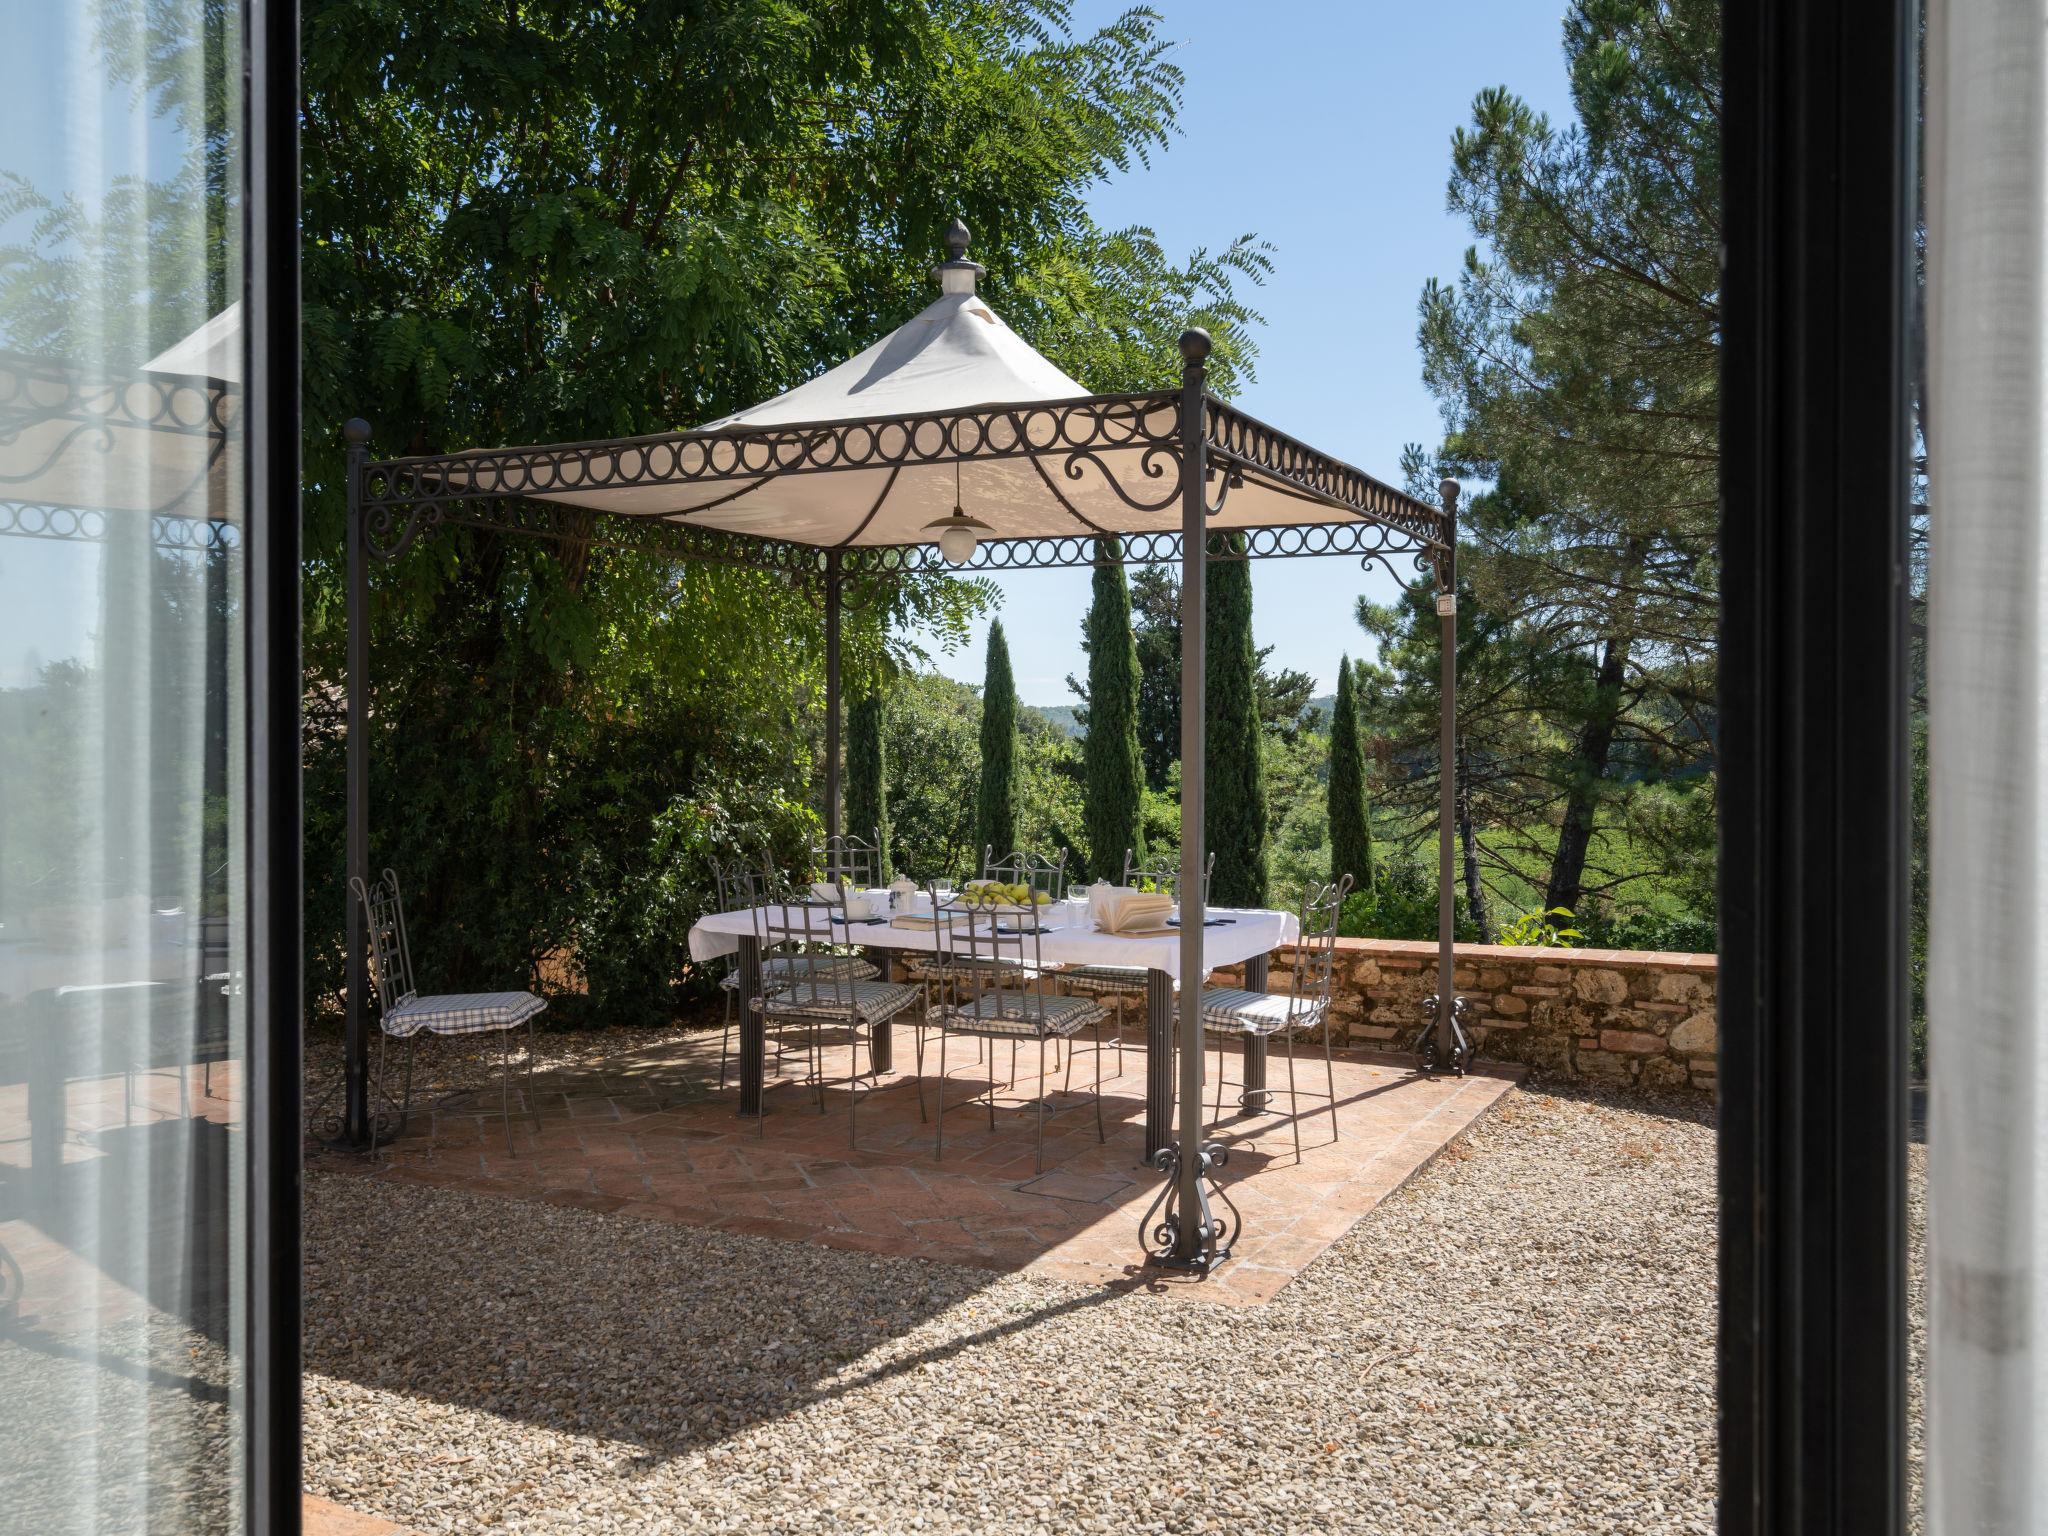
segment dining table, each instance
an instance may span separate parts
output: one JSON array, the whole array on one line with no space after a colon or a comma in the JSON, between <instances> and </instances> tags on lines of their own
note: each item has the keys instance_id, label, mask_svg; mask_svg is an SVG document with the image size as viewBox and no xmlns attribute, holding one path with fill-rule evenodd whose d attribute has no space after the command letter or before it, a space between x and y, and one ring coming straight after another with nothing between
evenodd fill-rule
<instances>
[{"instance_id":1,"label":"dining table","mask_svg":"<svg viewBox=\"0 0 2048 1536\"><path fill-rule=\"evenodd\" d=\"M1142 970L1145 976L1147 1085L1144 1130L1145 1160L1176 1139L1173 1118L1175 1087L1173 1066L1177 1023L1175 1001L1182 951L1179 923L1139 933L1111 933L1100 928L1078 903L1061 903L1042 920L1038 955L1045 966L1116 966ZM688 932L688 954L698 964L736 955L740 995L739 1114L748 1117L764 1114L765 1020L748 1002L761 994L761 918L753 908L703 915ZM1299 941L1298 915L1277 910L1210 907L1204 918L1203 959L1205 970L1242 963L1246 989L1265 991L1270 953ZM888 979L896 953L937 953L943 936L934 926L898 926L892 915L847 919L834 916L833 929L846 945L863 948ZM1268 1104L1266 1039L1247 1034L1243 1041L1243 1087L1238 1106L1247 1114L1262 1112ZM893 1070L893 1026L885 1021L870 1027L871 1060L876 1073ZM930 922L930 907L906 915Z\"/></svg>"}]
</instances>

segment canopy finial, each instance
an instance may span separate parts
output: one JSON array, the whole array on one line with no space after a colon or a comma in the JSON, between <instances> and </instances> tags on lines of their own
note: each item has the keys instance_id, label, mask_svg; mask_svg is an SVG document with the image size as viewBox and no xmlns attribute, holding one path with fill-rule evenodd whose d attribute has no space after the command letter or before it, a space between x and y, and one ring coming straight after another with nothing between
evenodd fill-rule
<instances>
[{"instance_id":1,"label":"canopy finial","mask_svg":"<svg viewBox=\"0 0 2048 1536\"><path fill-rule=\"evenodd\" d=\"M980 265L967 259L966 254L971 241L971 232L962 219L955 216L943 237L950 259L934 269L934 276L939 280L943 293L972 295L976 290L976 280L986 270Z\"/></svg>"}]
</instances>

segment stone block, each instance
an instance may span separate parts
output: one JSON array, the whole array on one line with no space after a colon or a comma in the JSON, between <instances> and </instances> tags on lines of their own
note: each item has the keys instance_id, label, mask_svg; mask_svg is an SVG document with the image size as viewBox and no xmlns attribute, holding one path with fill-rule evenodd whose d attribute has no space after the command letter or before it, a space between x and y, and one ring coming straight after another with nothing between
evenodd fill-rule
<instances>
[{"instance_id":1,"label":"stone block","mask_svg":"<svg viewBox=\"0 0 2048 1536\"><path fill-rule=\"evenodd\" d=\"M1499 968L1487 968L1480 971L1478 985L1482 990L1495 991L1505 988L1509 980L1507 971Z\"/></svg>"},{"instance_id":2,"label":"stone block","mask_svg":"<svg viewBox=\"0 0 2048 1536\"><path fill-rule=\"evenodd\" d=\"M1644 1060L1641 1067L1640 1079L1645 1085L1657 1088L1674 1088L1684 1086L1690 1081L1685 1063L1667 1056Z\"/></svg>"},{"instance_id":3,"label":"stone block","mask_svg":"<svg viewBox=\"0 0 2048 1536\"><path fill-rule=\"evenodd\" d=\"M1583 1076L1610 1081L1629 1081L1633 1076L1633 1059L1596 1050L1582 1050L1576 1054L1576 1067Z\"/></svg>"},{"instance_id":4,"label":"stone block","mask_svg":"<svg viewBox=\"0 0 2048 1536\"><path fill-rule=\"evenodd\" d=\"M1620 1006L1630 1001L1627 981L1623 974L1616 970L1590 967L1578 971L1572 976L1571 986L1574 995L1584 1001L1605 1006Z\"/></svg>"},{"instance_id":5,"label":"stone block","mask_svg":"<svg viewBox=\"0 0 2048 1536\"><path fill-rule=\"evenodd\" d=\"M1531 980L1538 984L1556 986L1561 986L1568 983L1571 977L1571 971L1564 967L1555 965L1537 965L1532 971Z\"/></svg>"},{"instance_id":6,"label":"stone block","mask_svg":"<svg viewBox=\"0 0 2048 1536\"><path fill-rule=\"evenodd\" d=\"M1673 1029L1670 1039L1671 1050L1687 1055L1702 1055L1715 1053L1717 1045L1717 1027L1715 1014L1709 1010L1694 1013Z\"/></svg>"},{"instance_id":7,"label":"stone block","mask_svg":"<svg viewBox=\"0 0 2048 1536\"><path fill-rule=\"evenodd\" d=\"M1490 999L1490 1007L1497 1013L1504 1016L1521 1016L1527 1014L1530 1006L1528 1000L1510 993L1506 993Z\"/></svg>"},{"instance_id":8,"label":"stone block","mask_svg":"<svg viewBox=\"0 0 2048 1536\"><path fill-rule=\"evenodd\" d=\"M1361 986L1377 986L1382 978L1382 971L1378 960L1366 958L1359 961L1352 969L1351 978L1354 983Z\"/></svg>"},{"instance_id":9,"label":"stone block","mask_svg":"<svg viewBox=\"0 0 2048 1536\"><path fill-rule=\"evenodd\" d=\"M1687 972L1662 972L1657 974L1655 996L1660 1000L1686 1004L1696 1007L1711 1001L1712 988L1702 976Z\"/></svg>"}]
</instances>

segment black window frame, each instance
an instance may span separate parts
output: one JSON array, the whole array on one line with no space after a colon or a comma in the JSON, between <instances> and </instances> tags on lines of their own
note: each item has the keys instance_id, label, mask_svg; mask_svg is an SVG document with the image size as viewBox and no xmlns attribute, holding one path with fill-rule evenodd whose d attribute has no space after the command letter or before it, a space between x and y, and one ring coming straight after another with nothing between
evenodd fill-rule
<instances>
[{"instance_id":1,"label":"black window frame","mask_svg":"<svg viewBox=\"0 0 2048 1536\"><path fill-rule=\"evenodd\" d=\"M302 1524L301 1340L302 1056L301 553L299 18L296 3L245 0L243 36L244 361L246 386L245 619L248 958L246 967L248 1184L244 1528L253 1536L297 1536Z\"/></svg>"},{"instance_id":2,"label":"black window frame","mask_svg":"<svg viewBox=\"0 0 2048 1536\"><path fill-rule=\"evenodd\" d=\"M1907 696L1907 528L1917 16L1911 0L1730 0L1724 11L1724 306L1720 686L1720 1528L1725 1536L1894 1536L1905 1523L1908 741Z\"/></svg>"}]
</instances>

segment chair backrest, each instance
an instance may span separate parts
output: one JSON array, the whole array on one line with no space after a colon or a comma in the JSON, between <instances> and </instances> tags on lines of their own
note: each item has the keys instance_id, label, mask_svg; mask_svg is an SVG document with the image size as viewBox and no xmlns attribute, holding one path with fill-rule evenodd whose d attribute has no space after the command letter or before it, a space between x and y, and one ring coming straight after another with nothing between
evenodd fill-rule
<instances>
[{"instance_id":1,"label":"chair backrest","mask_svg":"<svg viewBox=\"0 0 2048 1536\"><path fill-rule=\"evenodd\" d=\"M740 910L733 902L734 882L734 871L723 858L713 855L707 861L713 877L716 895L716 911L720 913Z\"/></svg>"},{"instance_id":2,"label":"chair backrest","mask_svg":"<svg viewBox=\"0 0 2048 1536\"><path fill-rule=\"evenodd\" d=\"M870 839L845 834L824 839L813 850L820 880L839 881L856 888L871 888L880 884L881 862L879 828Z\"/></svg>"},{"instance_id":3,"label":"chair backrest","mask_svg":"<svg viewBox=\"0 0 2048 1536\"><path fill-rule=\"evenodd\" d=\"M805 1012L842 1014L855 1023L856 975L833 953L833 945L847 943L850 930L845 927L847 882L842 878L836 882L837 892L832 899L819 899L814 893L784 890L772 873L763 873L745 891L762 959L775 958L782 962L775 989L777 996L802 1008Z\"/></svg>"},{"instance_id":4,"label":"chair backrest","mask_svg":"<svg viewBox=\"0 0 2048 1536\"><path fill-rule=\"evenodd\" d=\"M999 1003L993 992L1005 993L1012 1014L1021 996L1025 1006L1042 1008L1051 994L1042 953L1042 931L1039 923L1020 913L999 914L967 906L956 897L950 905L942 905L936 884L929 888L935 916L935 939L940 983L959 982L950 1012L956 1018L996 1018Z\"/></svg>"},{"instance_id":5,"label":"chair backrest","mask_svg":"<svg viewBox=\"0 0 2048 1536\"><path fill-rule=\"evenodd\" d=\"M1179 899L1180 868L1178 862L1168 866L1152 868L1140 867L1134 850L1127 849L1121 884L1125 887L1160 891ZM1202 906L1209 906L1216 855L1213 851L1208 855L1203 874Z\"/></svg>"},{"instance_id":6,"label":"chair backrest","mask_svg":"<svg viewBox=\"0 0 2048 1536\"><path fill-rule=\"evenodd\" d=\"M395 871L387 867L374 885L366 887L360 877L350 879L351 896L363 905L372 980L377 990L380 1009L388 1014L392 1009L416 996L402 903Z\"/></svg>"},{"instance_id":7,"label":"chair backrest","mask_svg":"<svg viewBox=\"0 0 2048 1536\"><path fill-rule=\"evenodd\" d=\"M1065 867L1069 852L1063 849L1055 858L1018 849L1002 859L995 858L992 846L984 848L981 878L1030 887L1033 892L1045 892L1053 902L1065 896Z\"/></svg>"},{"instance_id":8,"label":"chair backrest","mask_svg":"<svg viewBox=\"0 0 2048 1536\"><path fill-rule=\"evenodd\" d=\"M1312 884L1304 890L1300 916L1301 936L1295 952L1292 976L1290 1016L1326 1009L1331 999L1335 944L1343 902L1351 890L1354 878L1347 873L1331 884Z\"/></svg>"}]
</instances>

